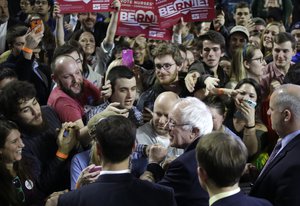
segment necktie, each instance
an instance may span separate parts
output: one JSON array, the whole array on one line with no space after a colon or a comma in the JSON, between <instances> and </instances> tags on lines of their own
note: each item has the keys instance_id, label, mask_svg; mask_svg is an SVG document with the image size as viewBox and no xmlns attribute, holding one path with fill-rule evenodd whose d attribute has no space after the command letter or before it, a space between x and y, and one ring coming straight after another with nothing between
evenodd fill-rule
<instances>
[{"instance_id":1,"label":"necktie","mask_svg":"<svg viewBox=\"0 0 300 206\"><path fill-rule=\"evenodd\" d=\"M279 140L275 146L266 164L263 169L260 173L259 178L261 175L266 169L275 158L277 154L281 148L282 144L282 140Z\"/></svg>"}]
</instances>

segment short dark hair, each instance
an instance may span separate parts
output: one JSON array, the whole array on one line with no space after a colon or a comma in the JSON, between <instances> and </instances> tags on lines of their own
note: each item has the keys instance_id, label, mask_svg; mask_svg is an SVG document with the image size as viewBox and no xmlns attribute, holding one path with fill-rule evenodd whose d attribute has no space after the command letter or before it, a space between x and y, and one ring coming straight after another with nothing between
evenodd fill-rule
<instances>
[{"instance_id":1,"label":"short dark hair","mask_svg":"<svg viewBox=\"0 0 300 206\"><path fill-rule=\"evenodd\" d=\"M8 78L16 78L16 79L18 78L16 72L12 69L7 67L3 67L3 69L0 64L0 81L1 81Z\"/></svg>"},{"instance_id":2,"label":"short dark hair","mask_svg":"<svg viewBox=\"0 0 300 206\"><path fill-rule=\"evenodd\" d=\"M243 2L239 2L235 5L234 10L233 12L236 13L236 10L239 8L248 8L251 13L250 5L246 2L242 1Z\"/></svg>"},{"instance_id":3,"label":"short dark hair","mask_svg":"<svg viewBox=\"0 0 300 206\"><path fill-rule=\"evenodd\" d=\"M261 25L266 26L266 24L265 20L259 17L254 17L256 18L252 18L252 22L256 24L254 25Z\"/></svg>"},{"instance_id":4,"label":"short dark hair","mask_svg":"<svg viewBox=\"0 0 300 206\"><path fill-rule=\"evenodd\" d=\"M112 68L109 72L107 76L107 79L110 80L112 88L112 93L114 92L114 88L116 83L116 80L122 78L131 79L136 76L134 74L127 66L121 65L120 66L116 66Z\"/></svg>"},{"instance_id":5,"label":"short dark hair","mask_svg":"<svg viewBox=\"0 0 300 206\"><path fill-rule=\"evenodd\" d=\"M7 84L2 90L0 97L0 113L4 115L7 118L12 120L16 120L19 109L20 102L31 99L35 97L36 97L36 91L34 86L30 83L29 82L16 80Z\"/></svg>"},{"instance_id":6,"label":"short dark hair","mask_svg":"<svg viewBox=\"0 0 300 206\"><path fill-rule=\"evenodd\" d=\"M212 132L201 137L197 145L196 150L196 155L197 161L199 166L205 170L210 180L218 187L225 187L234 185L238 182L244 170L247 161L248 153L246 147L241 140L236 139L232 137L228 134L223 132Z\"/></svg>"},{"instance_id":7,"label":"short dark hair","mask_svg":"<svg viewBox=\"0 0 300 206\"><path fill-rule=\"evenodd\" d=\"M223 116L226 114L227 109L225 103L219 95L209 95L211 96L207 96L203 101L208 107L214 108L219 112L217 113Z\"/></svg>"},{"instance_id":8,"label":"short dark hair","mask_svg":"<svg viewBox=\"0 0 300 206\"><path fill-rule=\"evenodd\" d=\"M153 59L162 57L166 55L171 55L175 62L177 66L181 66L184 61L183 57L182 57L179 49L177 45L173 43L163 43L161 44L160 44L156 47L153 50Z\"/></svg>"},{"instance_id":9,"label":"short dark hair","mask_svg":"<svg viewBox=\"0 0 300 206\"><path fill-rule=\"evenodd\" d=\"M277 35L275 35L274 39L274 43L279 44L290 41L292 46L292 49L295 50L296 48L296 40L290 33L286 32L282 32L278 33Z\"/></svg>"},{"instance_id":10,"label":"short dark hair","mask_svg":"<svg viewBox=\"0 0 300 206\"><path fill-rule=\"evenodd\" d=\"M11 47L14 43L16 38L19 37L23 36L27 33L28 29L28 27L21 25L16 25L12 27L7 30L6 41L9 47Z\"/></svg>"},{"instance_id":11,"label":"short dark hair","mask_svg":"<svg viewBox=\"0 0 300 206\"><path fill-rule=\"evenodd\" d=\"M95 137L98 143L101 150L101 159L103 156L103 160L108 162L115 163L121 162L130 156L135 143L136 137L136 126L129 119L122 116L118 116L114 115L100 120L100 121L96 126L95 133Z\"/></svg>"},{"instance_id":12,"label":"short dark hair","mask_svg":"<svg viewBox=\"0 0 300 206\"><path fill-rule=\"evenodd\" d=\"M226 43L224 36L220 33L212 30L209 30L204 34L200 36L199 36L198 40L199 40L197 45L198 49L202 51L203 47L203 41L207 40L212 42L212 43L220 45L220 47L223 53L225 51L225 47Z\"/></svg>"}]
</instances>

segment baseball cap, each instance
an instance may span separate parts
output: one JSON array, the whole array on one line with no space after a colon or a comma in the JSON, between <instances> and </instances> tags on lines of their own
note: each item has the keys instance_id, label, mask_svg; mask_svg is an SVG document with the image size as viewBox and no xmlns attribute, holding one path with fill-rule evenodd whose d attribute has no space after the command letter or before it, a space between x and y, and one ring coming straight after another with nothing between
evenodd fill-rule
<instances>
[{"instance_id":1,"label":"baseball cap","mask_svg":"<svg viewBox=\"0 0 300 206\"><path fill-rule=\"evenodd\" d=\"M230 36L234 33L238 32L242 33L246 35L247 39L249 39L249 32L246 27L239 25L235 26L230 30Z\"/></svg>"}]
</instances>

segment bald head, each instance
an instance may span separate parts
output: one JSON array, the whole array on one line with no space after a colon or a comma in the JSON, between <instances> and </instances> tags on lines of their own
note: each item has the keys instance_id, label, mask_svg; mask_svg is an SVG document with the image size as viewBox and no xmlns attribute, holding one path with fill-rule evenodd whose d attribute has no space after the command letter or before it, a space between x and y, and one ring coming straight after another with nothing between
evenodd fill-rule
<instances>
[{"instance_id":1,"label":"bald head","mask_svg":"<svg viewBox=\"0 0 300 206\"><path fill-rule=\"evenodd\" d=\"M154 111L156 107L162 107L166 109L167 110L171 109L174 105L180 98L179 97L176 93L168 91L169 92L164 92L159 95L156 99L154 103Z\"/></svg>"},{"instance_id":2,"label":"bald head","mask_svg":"<svg viewBox=\"0 0 300 206\"><path fill-rule=\"evenodd\" d=\"M62 56L58 57L55 61L55 65L53 69L53 73L57 75L58 75L69 67L77 67L77 65L75 61L71 57L67 56Z\"/></svg>"},{"instance_id":3,"label":"bald head","mask_svg":"<svg viewBox=\"0 0 300 206\"><path fill-rule=\"evenodd\" d=\"M295 131L300 129L300 86L291 84L282 85L275 90L271 96L270 101L270 108L267 113L271 116L272 127L278 134L282 138L291 133Z\"/></svg>"},{"instance_id":4,"label":"bald head","mask_svg":"<svg viewBox=\"0 0 300 206\"><path fill-rule=\"evenodd\" d=\"M168 135L168 131L165 127L165 124L166 126L168 120L168 116L171 110L174 106L179 100L180 99L178 95L176 93L172 92L162 92L156 99L154 105L152 123L152 125L157 134L161 135L166 136Z\"/></svg>"},{"instance_id":5,"label":"bald head","mask_svg":"<svg viewBox=\"0 0 300 206\"><path fill-rule=\"evenodd\" d=\"M72 97L76 97L80 95L82 93L83 89L83 77L80 66L82 62L77 62L76 59L71 56L63 55L65 56L60 56L56 58L53 67L53 73L52 78L63 91L67 94Z\"/></svg>"}]
</instances>

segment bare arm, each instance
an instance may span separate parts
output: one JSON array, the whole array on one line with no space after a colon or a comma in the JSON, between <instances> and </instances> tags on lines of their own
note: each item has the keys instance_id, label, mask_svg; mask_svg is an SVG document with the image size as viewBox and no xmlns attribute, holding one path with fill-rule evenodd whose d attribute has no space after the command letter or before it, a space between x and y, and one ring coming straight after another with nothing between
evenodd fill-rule
<instances>
[{"instance_id":1,"label":"bare arm","mask_svg":"<svg viewBox=\"0 0 300 206\"><path fill-rule=\"evenodd\" d=\"M105 39L104 38L103 43L104 45L109 44L113 44L117 28L117 24L119 12L121 5L120 1L118 0L114 0L112 3L112 7L115 8L115 11L111 12L111 16L110 23L109 23Z\"/></svg>"},{"instance_id":2,"label":"bare arm","mask_svg":"<svg viewBox=\"0 0 300 206\"><path fill-rule=\"evenodd\" d=\"M63 20L63 16L60 12L60 7L58 3L56 2L55 2L53 11L53 15L56 19L56 36L55 34L56 42L56 46L61 46L65 44L64 37L64 31Z\"/></svg>"},{"instance_id":3,"label":"bare arm","mask_svg":"<svg viewBox=\"0 0 300 206\"><path fill-rule=\"evenodd\" d=\"M91 140L92 140L88 132L88 130L87 126L84 126L84 124L82 120L83 119L80 119L74 122L80 129L80 133L78 139L78 140L81 144L83 146L88 146L86 145L90 144Z\"/></svg>"}]
</instances>

